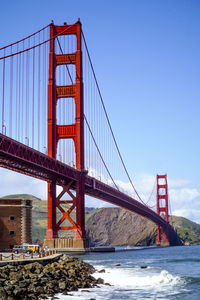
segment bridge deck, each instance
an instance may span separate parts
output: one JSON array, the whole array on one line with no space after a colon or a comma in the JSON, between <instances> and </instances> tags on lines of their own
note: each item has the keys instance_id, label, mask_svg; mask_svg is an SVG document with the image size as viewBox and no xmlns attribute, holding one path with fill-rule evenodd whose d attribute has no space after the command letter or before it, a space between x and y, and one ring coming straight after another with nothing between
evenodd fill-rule
<instances>
[{"instance_id":1,"label":"bridge deck","mask_svg":"<svg viewBox=\"0 0 200 300\"><path fill-rule=\"evenodd\" d=\"M80 171L52 158L36 150L14 140L0 133L0 166L34 177L47 181L56 180L56 184L61 185L65 185L72 181L74 183L70 186L75 189L76 187L76 183L81 175ZM148 218L165 229L168 225L168 223L151 209L129 196L104 183L86 175L85 180L85 192L89 195L100 199L127 209Z\"/></svg>"}]
</instances>

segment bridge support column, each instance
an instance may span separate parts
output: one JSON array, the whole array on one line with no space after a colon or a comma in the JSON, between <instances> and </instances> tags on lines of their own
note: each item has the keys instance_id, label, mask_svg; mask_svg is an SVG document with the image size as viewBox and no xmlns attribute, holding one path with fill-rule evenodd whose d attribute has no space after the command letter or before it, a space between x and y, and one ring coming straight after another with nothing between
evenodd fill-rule
<instances>
[{"instance_id":1,"label":"bridge support column","mask_svg":"<svg viewBox=\"0 0 200 300\"><path fill-rule=\"evenodd\" d=\"M71 181L68 185L62 187L64 188L56 198L55 184L50 185L51 191L50 189L51 196L53 196L48 203L49 214L48 217L48 228L46 236L45 245L51 248L80 248L88 248L88 242L86 238L85 227L85 218L82 213L84 210L84 178L85 174L83 173L78 182ZM68 196L69 200L61 200L61 199L65 193ZM66 235L64 232L60 238L58 235L59 230L66 231ZM55 214L56 210L58 211L57 218L59 217L59 220L56 220L56 216ZM56 209L55 211L52 207L51 203ZM53 198L53 203L51 200Z\"/></svg>"},{"instance_id":2,"label":"bridge support column","mask_svg":"<svg viewBox=\"0 0 200 300\"><path fill-rule=\"evenodd\" d=\"M162 217L168 222L169 222L168 215L168 192L167 179L167 175L157 175L157 213ZM157 225L157 245L169 245L169 234L168 227L167 227L164 229Z\"/></svg>"},{"instance_id":3,"label":"bridge support column","mask_svg":"<svg viewBox=\"0 0 200 300\"><path fill-rule=\"evenodd\" d=\"M76 207L76 220L77 228L75 232L75 237L78 238L86 238L85 225L85 215L82 213L85 212L85 180L84 175L83 173L78 183L77 184L77 191L76 202L77 200Z\"/></svg>"},{"instance_id":4,"label":"bridge support column","mask_svg":"<svg viewBox=\"0 0 200 300\"><path fill-rule=\"evenodd\" d=\"M46 234L46 239L52 239L55 237L57 237L56 224L56 210L53 208L56 207L56 182L54 181L50 182L52 183L48 183L48 228Z\"/></svg>"},{"instance_id":5,"label":"bridge support column","mask_svg":"<svg viewBox=\"0 0 200 300\"><path fill-rule=\"evenodd\" d=\"M84 158L84 107L83 90L82 67L81 25L79 20L75 24L71 25L64 24L63 26L57 26L51 23L50 28L50 42L49 65L48 103L48 155L56 160L57 150L57 144L60 139L72 139L74 143L76 156L76 168L81 171L80 174L80 178L75 182L63 183L63 190L56 198L56 184L53 183L48 186L48 228L46 236L46 242L48 245L48 240L54 246L60 244L55 244L53 240L58 239L59 230L62 230L62 235L67 236L69 231L73 229L74 237L73 245L80 245L84 246L86 244L85 221L85 206L84 202L85 194L85 181ZM65 102L69 98L73 98L75 105L75 121L73 124L63 125L56 125L56 116L57 100L62 101L63 97ZM55 38L60 35L64 36L73 35L76 37L76 52L70 53L55 54ZM56 66L67 65L66 72L67 74L68 65L74 65L76 70L76 80L69 85L56 85ZM61 198L66 192L71 199L61 201ZM58 217L62 216L58 222L56 219L56 209L59 213ZM72 213L76 210L76 214Z\"/></svg>"}]
</instances>

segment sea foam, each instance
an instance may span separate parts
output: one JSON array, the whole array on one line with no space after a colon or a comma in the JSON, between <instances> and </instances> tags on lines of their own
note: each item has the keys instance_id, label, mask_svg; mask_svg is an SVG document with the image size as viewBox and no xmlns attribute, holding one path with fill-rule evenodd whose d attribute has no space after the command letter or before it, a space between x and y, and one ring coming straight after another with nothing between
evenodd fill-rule
<instances>
[{"instance_id":1,"label":"sea foam","mask_svg":"<svg viewBox=\"0 0 200 300\"><path fill-rule=\"evenodd\" d=\"M161 271L157 273L150 271L146 269L142 270L141 269L119 268L107 268L106 270L105 268L105 273L95 273L94 276L95 278L101 277L106 282L112 285L120 287L129 287L136 288L143 287L141 288L150 287L155 287L159 286L159 287L167 285L172 285L172 286L183 283L183 281L180 277L172 275L168 271L164 270Z\"/></svg>"},{"instance_id":2,"label":"sea foam","mask_svg":"<svg viewBox=\"0 0 200 300\"><path fill-rule=\"evenodd\" d=\"M154 299L158 291L162 292L159 297L163 299L168 299L166 295L173 294L179 294L178 290L174 289L175 287L183 284L183 279L177 276L172 275L168 271L164 270L159 271L155 269L149 268L143 269L139 268L131 268L117 267L105 268L105 273L101 272L102 273L97 272L92 275L96 278L103 278L105 283L108 283L112 286L101 285L101 288L85 289L87 290L82 289L76 292L69 292L69 295L65 295L58 294L59 299L66 300L75 300L80 299L85 300L93 298L97 300L106 299L144 299L147 294L149 299ZM104 265L100 265L95 268L100 271ZM118 296L122 298L118 298Z\"/></svg>"}]
</instances>

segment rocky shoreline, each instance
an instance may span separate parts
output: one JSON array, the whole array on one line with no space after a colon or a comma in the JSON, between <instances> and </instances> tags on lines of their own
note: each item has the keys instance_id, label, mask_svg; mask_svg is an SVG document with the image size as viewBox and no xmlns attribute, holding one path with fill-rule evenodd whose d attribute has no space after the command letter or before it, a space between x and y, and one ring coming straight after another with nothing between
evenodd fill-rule
<instances>
[{"instance_id":1,"label":"rocky shoreline","mask_svg":"<svg viewBox=\"0 0 200 300\"><path fill-rule=\"evenodd\" d=\"M48 263L45 266L38 262L31 263L24 265L20 265L16 266L8 265L0 268L0 300L13 300L46 299L49 297L52 299L57 299L53 296L58 293L66 294L70 291L75 291L81 288L91 288L104 283L101 278L95 279L92 275L95 271L94 267L75 257L63 255L58 262Z\"/></svg>"}]
</instances>

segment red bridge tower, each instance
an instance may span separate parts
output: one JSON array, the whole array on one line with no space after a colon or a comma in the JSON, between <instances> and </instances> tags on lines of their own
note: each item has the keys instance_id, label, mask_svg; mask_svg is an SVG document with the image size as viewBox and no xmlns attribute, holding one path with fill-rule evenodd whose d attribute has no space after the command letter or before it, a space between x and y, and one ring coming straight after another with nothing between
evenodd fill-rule
<instances>
[{"instance_id":1,"label":"red bridge tower","mask_svg":"<svg viewBox=\"0 0 200 300\"><path fill-rule=\"evenodd\" d=\"M76 168L81 171L80 179L78 181L75 188L76 190L75 196L70 190L73 184L73 191L74 189L74 183L72 182L63 186L62 192L56 197L56 184L54 180L48 184L48 227L46 235L46 244L52 247L66 248L66 241L63 239L58 239L58 230L71 230L75 231L75 245L70 245L72 246L84 247L85 235L85 218L84 195L85 194L84 185L85 172L84 167L84 118L83 95L82 66L81 32L81 24L79 20L75 24L71 25L64 24L63 26L57 26L51 23L50 28L50 42L49 65L48 101L48 155L56 160L57 146L59 139L73 139L75 148L76 158ZM56 125L56 116L57 100L62 98L74 98L75 106L75 123L68 125ZM70 64L75 66L76 72L76 82L70 85L56 86L56 67L60 65L70 65ZM75 35L77 45L76 52L68 54L55 54L55 40L57 35ZM76 222L71 218L70 213L76 208ZM66 192L70 198L70 200L61 201L60 199ZM58 209L61 213L62 216L58 222L56 212ZM68 226L62 223L67 219L71 226ZM66 204L71 204L70 208L66 210Z\"/></svg>"},{"instance_id":2,"label":"red bridge tower","mask_svg":"<svg viewBox=\"0 0 200 300\"><path fill-rule=\"evenodd\" d=\"M168 222L169 222L168 217L168 192L167 179L167 175L157 175L157 213L161 216ZM160 245L161 243L165 245L169 245L169 234L168 229L167 227L164 231L158 224L157 227L157 244Z\"/></svg>"}]
</instances>

